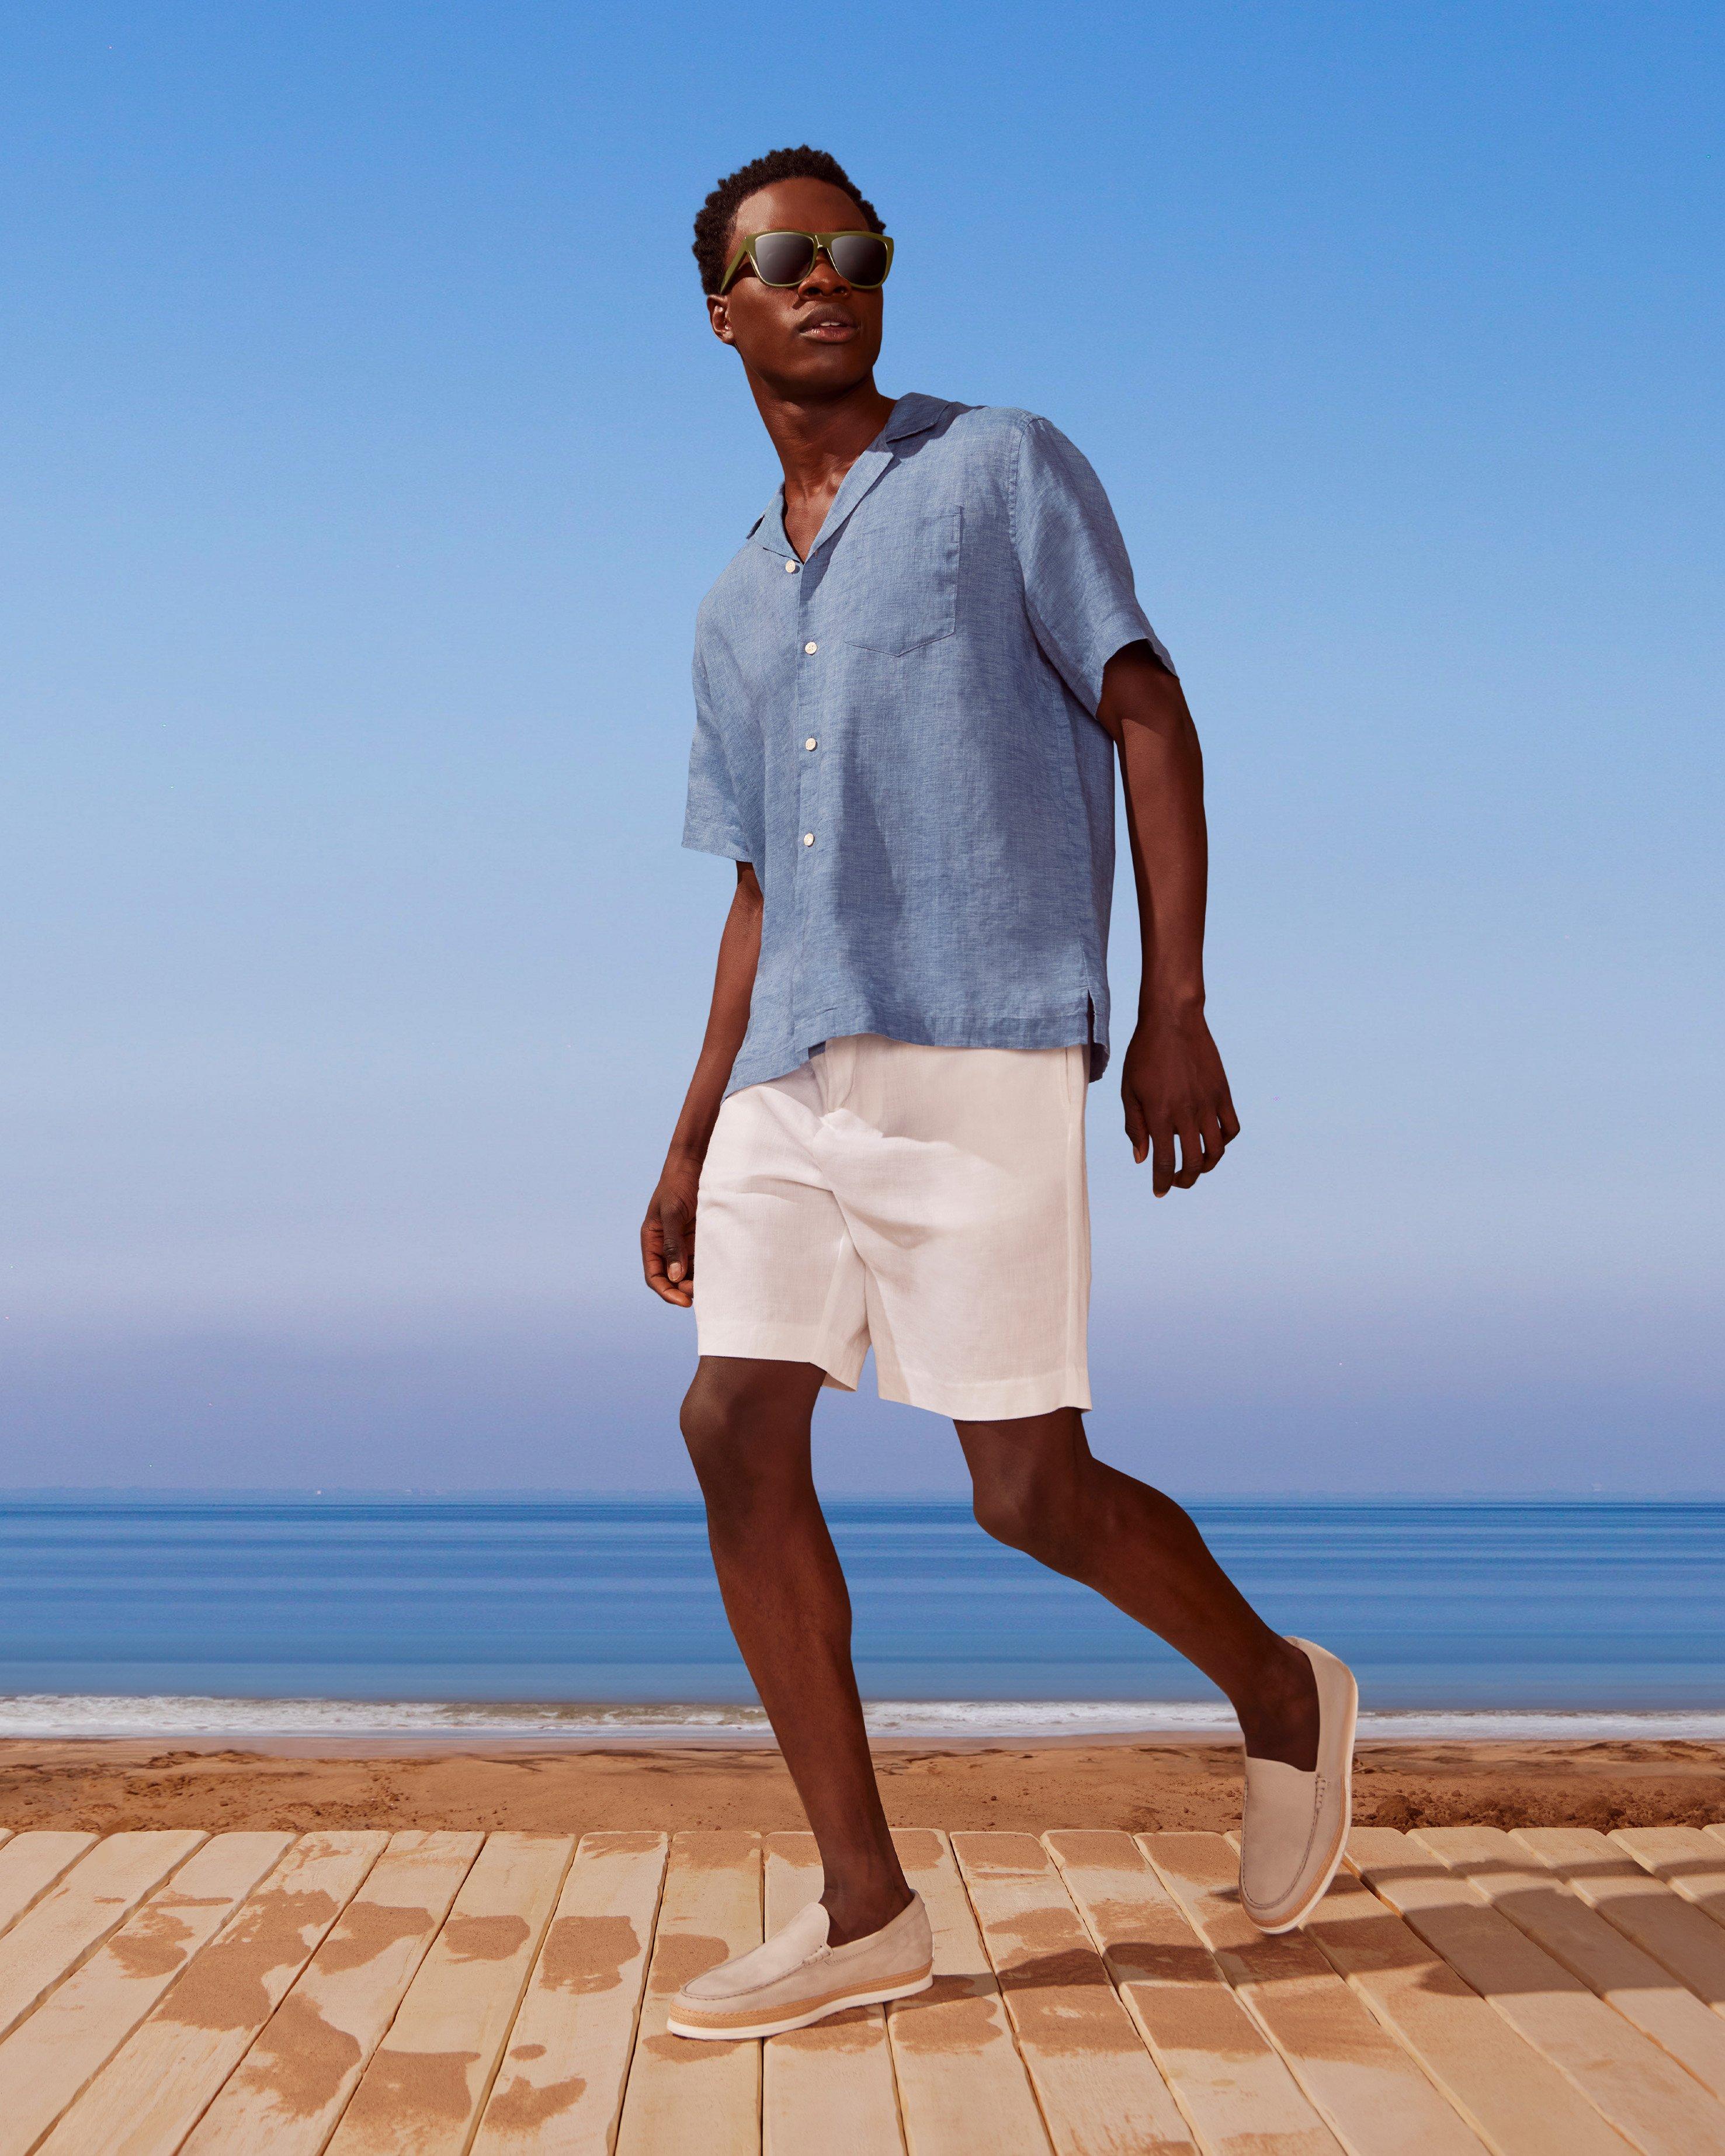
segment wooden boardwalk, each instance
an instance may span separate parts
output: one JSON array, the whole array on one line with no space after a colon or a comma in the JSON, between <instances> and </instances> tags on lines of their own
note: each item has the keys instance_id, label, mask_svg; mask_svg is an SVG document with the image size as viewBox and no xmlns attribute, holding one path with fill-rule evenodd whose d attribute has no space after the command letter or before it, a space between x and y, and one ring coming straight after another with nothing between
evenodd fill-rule
<instances>
[{"instance_id":1,"label":"wooden boardwalk","mask_svg":"<svg viewBox=\"0 0 1725 2156\"><path fill-rule=\"evenodd\" d=\"M782 1924L820 1884L810 1837L796 1834L605 1832L576 1837L424 1832L0 1834L0 2156L1725 2156L1725 1825L1704 1829L1356 1830L1347 1868L1304 1933L1264 1940L1239 1910L1234 1848L1212 1833L901 1831L898 1845L935 1922L937 1981L927 1994L767 2041L701 2045L665 2033L667 1999L685 1979Z\"/></svg>"}]
</instances>

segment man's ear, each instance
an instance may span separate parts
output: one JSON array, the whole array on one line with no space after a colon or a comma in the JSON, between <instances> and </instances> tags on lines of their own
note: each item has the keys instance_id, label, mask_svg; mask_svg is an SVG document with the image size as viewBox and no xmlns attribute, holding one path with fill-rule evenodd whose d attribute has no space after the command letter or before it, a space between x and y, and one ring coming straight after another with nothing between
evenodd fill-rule
<instances>
[{"instance_id":1,"label":"man's ear","mask_svg":"<svg viewBox=\"0 0 1725 2156\"><path fill-rule=\"evenodd\" d=\"M721 341L728 345L734 345L734 336L730 326L728 295L708 295L710 323L713 334Z\"/></svg>"}]
</instances>

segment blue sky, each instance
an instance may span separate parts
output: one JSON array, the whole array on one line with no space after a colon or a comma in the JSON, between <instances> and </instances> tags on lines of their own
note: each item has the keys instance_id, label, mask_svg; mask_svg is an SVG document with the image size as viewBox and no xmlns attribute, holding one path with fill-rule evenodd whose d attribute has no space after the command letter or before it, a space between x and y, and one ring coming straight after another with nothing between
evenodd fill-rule
<instances>
[{"instance_id":1,"label":"blue sky","mask_svg":"<svg viewBox=\"0 0 1725 2156\"><path fill-rule=\"evenodd\" d=\"M1703 7L860 8L833 18L529 5L66 7L11 18L3 213L3 957L5 1481L23 1483L689 1487L673 1424L691 1335L638 1285L634 1233L697 1041L727 872L678 850L691 613L777 480L734 362L705 332L687 223L716 176L770 145L812 138L850 163L898 239L881 386L1041 409L1085 447L1116 499L1149 613L1178 660L1207 743L1214 838L1212 1004L1246 1135L1199 1194L1153 1204L1127 1155L1111 1077L1092 1096L1096 1448L1178 1491L1720 1489L1718 880L1722 23ZM950 1428L862 1399L823 1410L821 1471L833 1490L955 1487ZM1116 996L1131 993L1130 909L1115 942Z\"/></svg>"}]
</instances>

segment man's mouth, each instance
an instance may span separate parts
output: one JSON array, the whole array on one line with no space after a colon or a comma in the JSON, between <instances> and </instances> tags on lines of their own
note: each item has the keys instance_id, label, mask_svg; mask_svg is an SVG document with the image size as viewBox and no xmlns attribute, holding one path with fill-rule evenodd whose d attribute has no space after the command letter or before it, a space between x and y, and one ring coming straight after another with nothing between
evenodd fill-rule
<instances>
[{"instance_id":1,"label":"man's mouth","mask_svg":"<svg viewBox=\"0 0 1725 2156\"><path fill-rule=\"evenodd\" d=\"M814 341L833 343L845 341L858 334L859 326L852 317L834 308L820 308L811 313L798 326L798 334Z\"/></svg>"}]
</instances>

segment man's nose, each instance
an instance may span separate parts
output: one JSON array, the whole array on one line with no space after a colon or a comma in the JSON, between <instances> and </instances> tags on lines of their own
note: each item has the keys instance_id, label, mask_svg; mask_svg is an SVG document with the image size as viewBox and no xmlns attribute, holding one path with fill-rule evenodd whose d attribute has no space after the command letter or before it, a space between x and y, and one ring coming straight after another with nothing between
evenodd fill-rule
<instances>
[{"instance_id":1,"label":"man's nose","mask_svg":"<svg viewBox=\"0 0 1725 2156\"><path fill-rule=\"evenodd\" d=\"M798 287L799 292L812 292L826 297L850 290L846 281L839 275L824 249L818 251L814 260Z\"/></svg>"}]
</instances>

